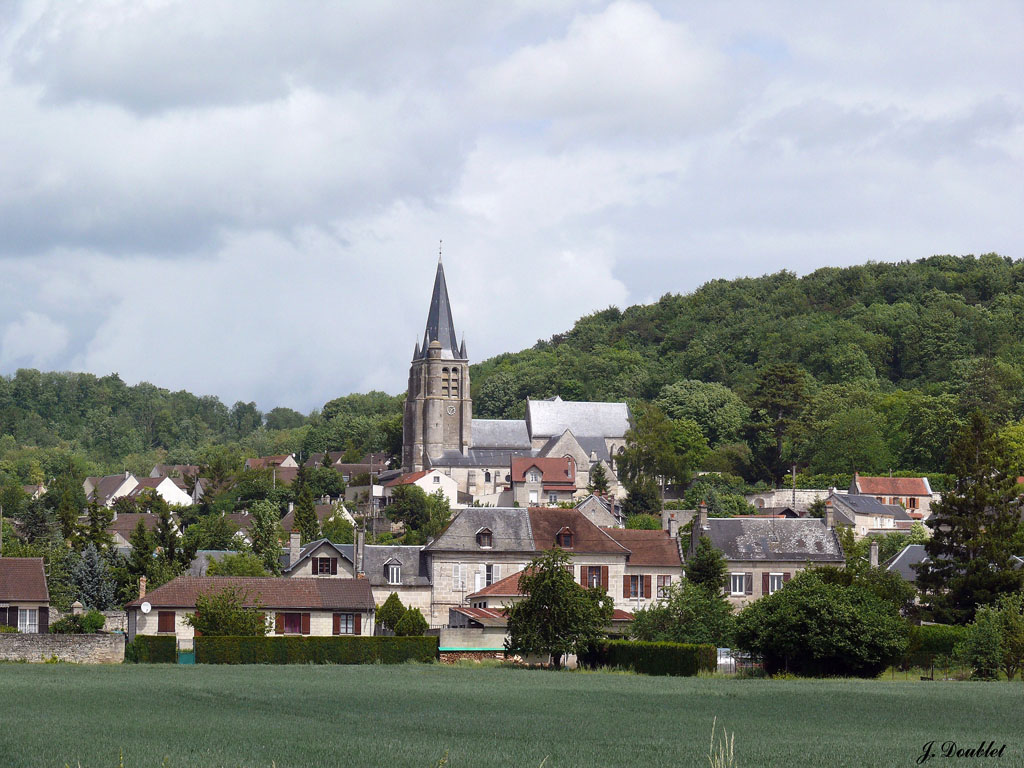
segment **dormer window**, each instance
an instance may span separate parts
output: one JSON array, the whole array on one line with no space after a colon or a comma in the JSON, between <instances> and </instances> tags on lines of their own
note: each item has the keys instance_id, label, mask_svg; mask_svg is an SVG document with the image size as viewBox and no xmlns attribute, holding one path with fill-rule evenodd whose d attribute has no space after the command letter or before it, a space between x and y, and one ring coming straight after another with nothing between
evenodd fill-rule
<instances>
[{"instance_id":1,"label":"dormer window","mask_svg":"<svg viewBox=\"0 0 1024 768\"><path fill-rule=\"evenodd\" d=\"M568 528L563 528L556 536L556 540L557 546L567 549L573 547L573 532Z\"/></svg>"},{"instance_id":2,"label":"dormer window","mask_svg":"<svg viewBox=\"0 0 1024 768\"><path fill-rule=\"evenodd\" d=\"M540 482L541 476L540 478L540 473L536 470L531 470L529 474L529 481L535 483Z\"/></svg>"},{"instance_id":3,"label":"dormer window","mask_svg":"<svg viewBox=\"0 0 1024 768\"><path fill-rule=\"evenodd\" d=\"M477 532L476 537L478 546L482 548L492 548L492 533L490 529L484 528Z\"/></svg>"},{"instance_id":4,"label":"dormer window","mask_svg":"<svg viewBox=\"0 0 1024 768\"><path fill-rule=\"evenodd\" d=\"M385 568L387 583L393 585L397 585L401 583L401 565L392 563L387 565Z\"/></svg>"}]
</instances>

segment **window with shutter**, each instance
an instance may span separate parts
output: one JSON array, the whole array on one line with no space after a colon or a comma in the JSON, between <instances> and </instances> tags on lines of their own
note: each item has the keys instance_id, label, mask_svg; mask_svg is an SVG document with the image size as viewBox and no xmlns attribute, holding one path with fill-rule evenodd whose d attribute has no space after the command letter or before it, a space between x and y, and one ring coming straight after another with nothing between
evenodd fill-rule
<instances>
[{"instance_id":1,"label":"window with shutter","mask_svg":"<svg viewBox=\"0 0 1024 768\"><path fill-rule=\"evenodd\" d=\"M277 613L275 616L275 634L280 635L285 634L285 617L283 613Z\"/></svg>"},{"instance_id":2,"label":"window with shutter","mask_svg":"<svg viewBox=\"0 0 1024 768\"><path fill-rule=\"evenodd\" d=\"M768 594L772 594L782 588L784 583L784 574L780 572L781 573L771 573L769 577L769 585Z\"/></svg>"},{"instance_id":3,"label":"window with shutter","mask_svg":"<svg viewBox=\"0 0 1024 768\"><path fill-rule=\"evenodd\" d=\"M609 587L609 570L608 566L601 566L601 585L603 589L607 592Z\"/></svg>"},{"instance_id":4,"label":"window with shutter","mask_svg":"<svg viewBox=\"0 0 1024 768\"><path fill-rule=\"evenodd\" d=\"M359 613L355 613L353 616L354 623L353 630L354 635L362 635L362 615Z\"/></svg>"},{"instance_id":5,"label":"window with shutter","mask_svg":"<svg viewBox=\"0 0 1024 768\"><path fill-rule=\"evenodd\" d=\"M301 616L301 634L305 635L309 635L311 630L311 613L302 613Z\"/></svg>"},{"instance_id":6,"label":"window with shutter","mask_svg":"<svg viewBox=\"0 0 1024 768\"><path fill-rule=\"evenodd\" d=\"M175 611L158 611L158 627L157 631L160 633L171 633L175 631Z\"/></svg>"},{"instance_id":7,"label":"window with shutter","mask_svg":"<svg viewBox=\"0 0 1024 768\"><path fill-rule=\"evenodd\" d=\"M623 598L629 598L631 595L631 587L630 583L631 577L627 575L623 575Z\"/></svg>"},{"instance_id":8,"label":"window with shutter","mask_svg":"<svg viewBox=\"0 0 1024 768\"><path fill-rule=\"evenodd\" d=\"M644 583L644 587L642 596L646 598L652 598L652 579L651 575L645 575L643 578Z\"/></svg>"},{"instance_id":9,"label":"window with shutter","mask_svg":"<svg viewBox=\"0 0 1024 768\"><path fill-rule=\"evenodd\" d=\"M770 594L770 575L765 571L762 575L761 583L762 589L762 595Z\"/></svg>"},{"instance_id":10,"label":"window with shutter","mask_svg":"<svg viewBox=\"0 0 1024 768\"><path fill-rule=\"evenodd\" d=\"M340 634L341 614L337 613L333 613L333 624L332 631L334 635Z\"/></svg>"},{"instance_id":11,"label":"window with shutter","mask_svg":"<svg viewBox=\"0 0 1024 768\"><path fill-rule=\"evenodd\" d=\"M745 595L753 595L753 573L745 573Z\"/></svg>"}]
</instances>

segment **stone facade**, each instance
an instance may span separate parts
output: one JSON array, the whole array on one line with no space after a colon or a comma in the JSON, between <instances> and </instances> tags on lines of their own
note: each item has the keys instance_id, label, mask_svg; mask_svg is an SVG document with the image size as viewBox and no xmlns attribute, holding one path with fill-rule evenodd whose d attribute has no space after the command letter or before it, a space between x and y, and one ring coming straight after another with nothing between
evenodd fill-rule
<instances>
[{"instance_id":1,"label":"stone facade","mask_svg":"<svg viewBox=\"0 0 1024 768\"><path fill-rule=\"evenodd\" d=\"M780 488L747 495L746 500L755 507L759 509L766 508L773 508L790 507L797 512L805 512L817 499L826 500L831 493L845 493L845 491L836 491L832 489L795 489L797 490Z\"/></svg>"},{"instance_id":2,"label":"stone facade","mask_svg":"<svg viewBox=\"0 0 1024 768\"><path fill-rule=\"evenodd\" d=\"M0 661L13 661L44 662L55 658L60 661L87 664L120 663L124 662L125 637L121 634L62 635L44 634L0 634Z\"/></svg>"}]
</instances>

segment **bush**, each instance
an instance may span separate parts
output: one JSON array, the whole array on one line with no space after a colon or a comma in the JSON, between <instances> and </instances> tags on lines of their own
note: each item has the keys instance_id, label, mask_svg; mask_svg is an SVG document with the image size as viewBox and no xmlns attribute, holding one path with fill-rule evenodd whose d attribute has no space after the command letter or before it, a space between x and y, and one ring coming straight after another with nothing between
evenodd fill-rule
<instances>
[{"instance_id":1,"label":"bush","mask_svg":"<svg viewBox=\"0 0 1024 768\"><path fill-rule=\"evenodd\" d=\"M662 642L648 642L617 640L607 640L599 642L579 660L588 667L607 667L629 669L639 673L653 675L693 676L703 671L712 672L717 668L717 650L715 646Z\"/></svg>"},{"instance_id":2,"label":"bush","mask_svg":"<svg viewBox=\"0 0 1024 768\"><path fill-rule=\"evenodd\" d=\"M377 609L376 616L376 622L384 628L393 632L395 631L397 625L406 612L406 608L401 602L396 592L392 592L383 604Z\"/></svg>"},{"instance_id":3,"label":"bush","mask_svg":"<svg viewBox=\"0 0 1024 768\"><path fill-rule=\"evenodd\" d=\"M904 666L928 667L939 657L945 657L952 656L956 644L966 638L967 628L959 625L923 625L910 627L908 650Z\"/></svg>"},{"instance_id":4,"label":"bush","mask_svg":"<svg viewBox=\"0 0 1024 768\"><path fill-rule=\"evenodd\" d=\"M997 611L988 605L976 612L975 620L966 629L966 636L956 645L955 655L972 668L972 679L985 680L994 680L998 679L1003 653L1000 618Z\"/></svg>"},{"instance_id":5,"label":"bush","mask_svg":"<svg viewBox=\"0 0 1024 768\"><path fill-rule=\"evenodd\" d=\"M415 636L423 636L428 627L427 622L418 608L408 608L395 626L395 634L398 636L410 637Z\"/></svg>"},{"instance_id":6,"label":"bush","mask_svg":"<svg viewBox=\"0 0 1024 768\"><path fill-rule=\"evenodd\" d=\"M55 634L91 634L99 632L105 624L105 617L100 611L92 610L87 613L78 615L70 614L49 626L49 632Z\"/></svg>"},{"instance_id":7,"label":"bush","mask_svg":"<svg viewBox=\"0 0 1024 768\"><path fill-rule=\"evenodd\" d=\"M195 638L196 662L210 664L371 664L375 663L392 664L414 661L427 663L437 661L440 640L436 637L374 637L362 636L344 637L340 636L318 637L202 637Z\"/></svg>"},{"instance_id":8,"label":"bush","mask_svg":"<svg viewBox=\"0 0 1024 768\"><path fill-rule=\"evenodd\" d=\"M126 645L125 660L132 663L177 663L176 638L172 636L159 636L137 635L134 640Z\"/></svg>"},{"instance_id":9,"label":"bush","mask_svg":"<svg viewBox=\"0 0 1024 768\"><path fill-rule=\"evenodd\" d=\"M889 665L905 656L909 628L894 606L866 589L856 586L845 587L827 582L811 570L798 575L782 589L747 606L737 617L736 645L743 650L762 657L766 673L770 675L783 670L804 676L837 676L876 677Z\"/></svg>"},{"instance_id":10,"label":"bush","mask_svg":"<svg viewBox=\"0 0 1024 768\"><path fill-rule=\"evenodd\" d=\"M0 634L16 634L20 631L15 627L7 625L0 625Z\"/></svg>"}]
</instances>

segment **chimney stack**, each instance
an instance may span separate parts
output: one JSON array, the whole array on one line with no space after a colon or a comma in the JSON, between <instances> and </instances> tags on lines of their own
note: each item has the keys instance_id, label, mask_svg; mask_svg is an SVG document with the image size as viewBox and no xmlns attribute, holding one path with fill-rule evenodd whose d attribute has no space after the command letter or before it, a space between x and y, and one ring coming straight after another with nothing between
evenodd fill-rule
<instances>
[{"instance_id":1,"label":"chimney stack","mask_svg":"<svg viewBox=\"0 0 1024 768\"><path fill-rule=\"evenodd\" d=\"M835 528L835 521L832 500L828 499L826 502L826 508L824 520L824 523L827 529L831 530Z\"/></svg>"},{"instance_id":2,"label":"chimney stack","mask_svg":"<svg viewBox=\"0 0 1024 768\"><path fill-rule=\"evenodd\" d=\"M870 548L869 563L872 568L877 568L879 565L879 544L877 539L873 539L870 544Z\"/></svg>"},{"instance_id":3,"label":"chimney stack","mask_svg":"<svg viewBox=\"0 0 1024 768\"><path fill-rule=\"evenodd\" d=\"M139 577L139 599L145 598L146 594L147 579L145 575Z\"/></svg>"},{"instance_id":4,"label":"chimney stack","mask_svg":"<svg viewBox=\"0 0 1024 768\"><path fill-rule=\"evenodd\" d=\"M696 517L692 520L691 539L691 546L695 551L700 538L708 528L708 515L706 502L702 501L699 505Z\"/></svg>"},{"instance_id":5,"label":"chimney stack","mask_svg":"<svg viewBox=\"0 0 1024 768\"><path fill-rule=\"evenodd\" d=\"M294 511L294 503L293 501L289 501L288 506L288 513L293 513Z\"/></svg>"},{"instance_id":6,"label":"chimney stack","mask_svg":"<svg viewBox=\"0 0 1024 768\"><path fill-rule=\"evenodd\" d=\"M675 512L667 512L666 527L670 537L674 539L678 536L679 523Z\"/></svg>"},{"instance_id":7,"label":"chimney stack","mask_svg":"<svg viewBox=\"0 0 1024 768\"><path fill-rule=\"evenodd\" d=\"M356 532L354 551L354 570L356 578L365 578L364 567L365 531L361 526Z\"/></svg>"},{"instance_id":8,"label":"chimney stack","mask_svg":"<svg viewBox=\"0 0 1024 768\"><path fill-rule=\"evenodd\" d=\"M301 551L301 533L297 530L293 530L290 535L289 540L289 557L288 561L289 567L293 566L299 560Z\"/></svg>"}]
</instances>

